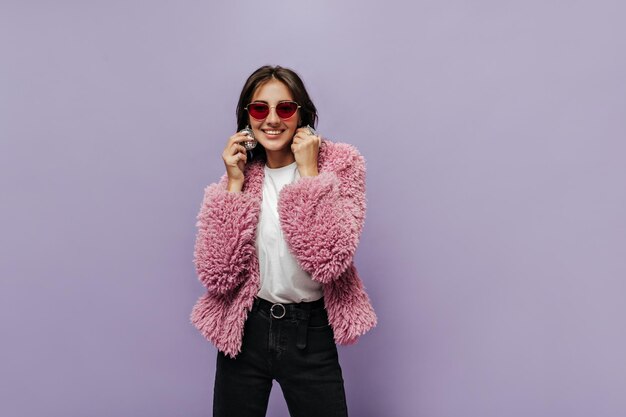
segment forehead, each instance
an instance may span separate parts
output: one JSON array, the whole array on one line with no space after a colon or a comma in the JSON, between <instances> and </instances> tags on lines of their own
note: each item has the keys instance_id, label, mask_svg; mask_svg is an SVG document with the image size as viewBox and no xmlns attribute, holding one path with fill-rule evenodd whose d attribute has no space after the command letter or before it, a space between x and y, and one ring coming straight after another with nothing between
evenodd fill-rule
<instances>
[{"instance_id":1,"label":"forehead","mask_svg":"<svg viewBox=\"0 0 626 417\"><path fill-rule=\"evenodd\" d=\"M293 97L288 87L284 83L280 81L275 79L271 79L258 87L255 91L252 97L252 101L265 101L269 103L281 101L286 100L293 100Z\"/></svg>"}]
</instances>

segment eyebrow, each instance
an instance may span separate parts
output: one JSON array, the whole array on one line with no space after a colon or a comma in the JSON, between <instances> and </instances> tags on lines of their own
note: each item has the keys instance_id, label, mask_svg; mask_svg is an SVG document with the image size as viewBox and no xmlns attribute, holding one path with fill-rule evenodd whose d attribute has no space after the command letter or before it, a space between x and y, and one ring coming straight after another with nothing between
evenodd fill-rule
<instances>
[{"instance_id":1,"label":"eyebrow","mask_svg":"<svg viewBox=\"0 0 626 417\"><path fill-rule=\"evenodd\" d=\"M255 103L257 102L264 103L269 105L269 102L264 100L254 100L250 103ZM287 102L292 102L295 100L284 99L286 100L280 100L276 103Z\"/></svg>"}]
</instances>

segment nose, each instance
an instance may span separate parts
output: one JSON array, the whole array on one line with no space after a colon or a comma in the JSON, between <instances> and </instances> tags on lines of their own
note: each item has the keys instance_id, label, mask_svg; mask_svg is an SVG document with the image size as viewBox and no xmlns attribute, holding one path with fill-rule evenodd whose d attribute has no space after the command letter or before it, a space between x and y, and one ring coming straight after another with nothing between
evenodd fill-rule
<instances>
[{"instance_id":1,"label":"nose","mask_svg":"<svg viewBox=\"0 0 626 417\"><path fill-rule=\"evenodd\" d=\"M270 107L270 111L266 119L266 122L271 125L276 125L280 123L280 119L276 112L276 111L275 107Z\"/></svg>"}]
</instances>

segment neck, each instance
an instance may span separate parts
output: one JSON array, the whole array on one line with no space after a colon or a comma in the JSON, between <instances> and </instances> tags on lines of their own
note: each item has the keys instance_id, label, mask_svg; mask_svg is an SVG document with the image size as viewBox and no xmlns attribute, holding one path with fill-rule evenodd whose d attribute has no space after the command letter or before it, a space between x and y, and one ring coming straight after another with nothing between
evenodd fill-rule
<instances>
[{"instance_id":1,"label":"neck","mask_svg":"<svg viewBox=\"0 0 626 417\"><path fill-rule=\"evenodd\" d=\"M268 168L280 168L289 165L295 161L295 157L291 150L287 148L286 152L274 152L266 150L267 164Z\"/></svg>"}]
</instances>

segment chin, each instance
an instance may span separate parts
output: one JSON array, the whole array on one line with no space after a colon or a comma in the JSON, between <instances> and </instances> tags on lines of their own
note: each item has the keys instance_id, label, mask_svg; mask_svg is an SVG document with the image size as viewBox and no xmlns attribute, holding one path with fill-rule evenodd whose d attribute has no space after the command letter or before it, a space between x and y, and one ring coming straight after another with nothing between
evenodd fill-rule
<instances>
[{"instance_id":1,"label":"chin","mask_svg":"<svg viewBox=\"0 0 626 417\"><path fill-rule=\"evenodd\" d=\"M290 149L290 142L284 143L275 143L271 142L269 143L261 143L263 147L264 147L266 151L270 151L272 152L279 151L287 149Z\"/></svg>"}]
</instances>

